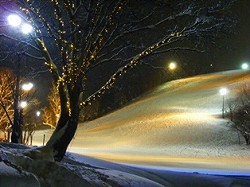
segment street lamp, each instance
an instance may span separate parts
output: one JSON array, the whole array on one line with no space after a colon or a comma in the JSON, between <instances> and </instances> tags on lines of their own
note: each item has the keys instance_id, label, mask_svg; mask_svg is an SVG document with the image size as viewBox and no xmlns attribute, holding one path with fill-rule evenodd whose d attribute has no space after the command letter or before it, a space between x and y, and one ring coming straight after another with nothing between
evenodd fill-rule
<instances>
[{"instance_id":1,"label":"street lamp","mask_svg":"<svg viewBox=\"0 0 250 187\"><path fill-rule=\"evenodd\" d=\"M243 70L247 70L249 67L248 63L243 63L241 66L241 67Z\"/></svg>"},{"instance_id":2,"label":"street lamp","mask_svg":"<svg viewBox=\"0 0 250 187\"><path fill-rule=\"evenodd\" d=\"M20 18L21 17L15 14L11 14L13 15L9 15L7 18L7 20L9 24L10 25L14 27L17 27L21 25L22 21L22 19Z\"/></svg>"},{"instance_id":3,"label":"street lamp","mask_svg":"<svg viewBox=\"0 0 250 187\"><path fill-rule=\"evenodd\" d=\"M30 91L33 87L34 86L33 83L29 82L30 83L26 83L22 85L22 90L26 91Z\"/></svg>"},{"instance_id":4,"label":"street lamp","mask_svg":"<svg viewBox=\"0 0 250 187\"><path fill-rule=\"evenodd\" d=\"M40 117L41 113L40 111L37 111L36 114L37 117Z\"/></svg>"},{"instance_id":5,"label":"street lamp","mask_svg":"<svg viewBox=\"0 0 250 187\"><path fill-rule=\"evenodd\" d=\"M21 89L20 88L20 73L17 74L16 87L14 97L14 118L12 130L11 141L13 143L18 143L21 136L22 139L22 129L21 129L23 113L23 109L28 105L26 101L20 101L21 91L22 90L25 91L30 91L33 87L34 85L31 83L26 83L21 86Z\"/></svg>"},{"instance_id":6,"label":"street lamp","mask_svg":"<svg viewBox=\"0 0 250 187\"><path fill-rule=\"evenodd\" d=\"M22 25L21 29L22 33L27 34L31 33L33 31L33 27L29 24L26 23Z\"/></svg>"},{"instance_id":7,"label":"street lamp","mask_svg":"<svg viewBox=\"0 0 250 187\"><path fill-rule=\"evenodd\" d=\"M170 62L172 63L169 63L168 67L171 71L172 70L176 69L177 66L175 62Z\"/></svg>"},{"instance_id":8,"label":"street lamp","mask_svg":"<svg viewBox=\"0 0 250 187\"><path fill-rule=\"evenodd\" d=\"M14 97L14 117L12 130L11 141L13 143L18 143L19 141L20 136L22 132L21 133L21 129L22 107L20 106L25 106L25 103L19 103L20 99L20 57L18 53L17 67L16 80L16 85ZM30 25L18 15L16 14L12 14L7 17L8 24L11 26L20 28L20 31L24 34L30 34L33 30L32 26ZM24 86L23 90L27 91L29 90L33 87L30 85L27 87L31 87L31 88L27 88Z\"/></svg>"},{"instance_id":9,"label":"street lamp","mask_svg":"<svg viewBox=\"0 0 250 187\"><path fill-rule=\"evenodd\" d=\"M25 109L23 108L27 107L28 104L27 101L21 101L19 107L20 105L21 109Z\"/></svg>"},{"instance_id":10,"label":"street lamp","mask_svg":"<svg viewBox=\"0 0 250 187\"><path fill-rule=\"evenodd\" d=\"M20 28L23 34L29 34L33 31L33 27L29 24L25 22L21 19L21 17L16 14L11 14L13 15L9 15L7 18L7 20L9 24L10 25L14 27L19 27L20 25Z\"/></svg>"},{"instance_id":11,"label":"street lamp","mask_svg":"<svg viewBox=\"0 0 250 187\"><path fill-rule=\"evenodd\" d=\"M219 90L220 96L221 94L223 98L222 109L222 118L226 117L225 116L225 95L227 95L229 91L228 90L227 88L222 88Z\"/></svg>"}]
</instances>

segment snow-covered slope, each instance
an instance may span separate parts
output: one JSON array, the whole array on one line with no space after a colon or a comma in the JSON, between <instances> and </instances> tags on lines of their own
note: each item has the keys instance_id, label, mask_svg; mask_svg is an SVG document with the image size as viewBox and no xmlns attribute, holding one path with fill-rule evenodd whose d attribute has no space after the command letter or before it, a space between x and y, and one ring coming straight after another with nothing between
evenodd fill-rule
<instances>
[{"instance_id":1,"label":"snow-covered slope","mask_svg":"<svg viewBox=\"0 0 250 187\"><path fill-rule=\"evenodd\" d=\"M162 85L134 103L99 119L79 125L76 135L68 150L69 151L87 155L118 162L165 166L205 168L214 169L232 169L236 171L246 172L250 173L250 148L244 145L242 138L240 146L237 133L229 127L228 120L221 118L222 104L222 97L219 93L220 87L227 87L230 93L224 97L226 104L236 97L237 90L245 84L250 82L250 71L230 71L204 75L169 82ZM39 133L33 138L37 143L41 143L43 131Z\"/></svg>"},{"instance_id":2,"label":"snow-covered slope","mask_svg":"<svg viewBox=\"0 0 250 187\"><path fill-rule=\"evenodd\" d=\"M45 151L41 158L33 158L41 149L28 148L23 146L10 144L0 144L0 186L61 186L130 186L134 187L141 186L186 186L199 187L203 186L220 187L238 186L245 187L250 186L250 150L244 143L242 139L239 146L237 133L227 124L228 120L221 118L222 98L218 92L221 87L226 87L231 91L225 98L226 102L235 99L238 88L250 82L250 72L232 71L198 76L174 81L164 84L138 100L134 103L99 119L79 125L76 135L67 151L88 155L125 164L116 164L84 156L69 153L61 163L52 162L50 154ZM32 142L41 146L44 133L47 140L53 130L36 132Z\"/></svg>"},{"instance_id":3,"label":"snow-covered slope","mask_svg":"<svg viewBox=\"0 0 250 187\"><path fill-rule=\"evenodd\" d=\"M64 159L59 163L51 161L48 151L43 152L41 148L29 148L21 145L9 144L0 144L0 186L3 187L82 187L96 186L105 187L176 187L249 187L250 183L250 177L224 176L203 175L196 173L175 172L149 168L139 168L112 163L84 156L70 153L66 155ZM39 157L33 157L39 153Z\"/></svg>"}]
</instances>

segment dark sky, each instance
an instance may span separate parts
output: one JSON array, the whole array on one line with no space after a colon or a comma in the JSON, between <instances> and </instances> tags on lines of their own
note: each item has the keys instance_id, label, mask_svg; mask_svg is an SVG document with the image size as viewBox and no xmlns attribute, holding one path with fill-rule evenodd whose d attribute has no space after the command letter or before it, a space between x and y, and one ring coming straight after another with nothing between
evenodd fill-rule
<instances>
[{"instance_id":1,"label":"dark sky","mask_svg":"<svg viewBox=\"0 0 250 187\"><path fill-rule=\"evenodd\" d=\"M235 4L232 10L233 11L233 15L237 17L239 21L236 26L237 27L232 28L232 34L227 34L217 41L216 45L208 48L205 53L200 54L198 53L171 54L162 58L160 64L168 63L169 61L174 60L181 65L186 65L185 69L186 68L190 68L188 66L189 63L197 65L197 68L207 68L207 72L214 71L222 71L226 70L239 69L241 64L248 61L250 66L250 42L249 38L250 30L250 13L249 9L250 5L250 0L239 0ZM46 80L42 78L43 82L42 85L47 85L47 78ZM211 68L210 64L214 64ZM192 63L196 61L198 63Z\"/></svg>"},{"instance_id":2,"label":"dark sky","mask_svg":"<svg viewBox=\"0 0 250 187\"><path fill-rule=\"evenodd\" d=\"M249 38L250 30L250 10L249 12L250 4L250 0L239 0L235 4L233 8L233 15L238 19L239 19L237 24L235 28L233 28L233 33L222 37L222 39L218 41L215 46L211 49L207 51L207 52L201 60L203 59L210 62L214 64L215 68L215 71L228 70L235 69L239 69L242 63L246 62L250 63L250 42Z\"/></svg>"},{"instance_id":3,"label":"dark sky","mask_svg":"<svg viewBox=\"0 0 250 187\"><path fill-rule=\"evenodd\" d=\"M232 9L232 14L238 21L235 27L231 27L233 28L226 34L222 33L216 41L215 45L207 46L204 53L197 53L187 52L179 53L181 52L171 54L164 57L160 59L162 65L169 63L171 61L175 61L186 71L187 75L191 75L196 74L229 70L240 69L243 62L248 62L250 66L250 38L249 40L250 32L250 13L249 9L250 5L250 0L238 0L234 5ZM194 73L190 73L190 69L194 69Z\"/></svg>"}]
</instances>

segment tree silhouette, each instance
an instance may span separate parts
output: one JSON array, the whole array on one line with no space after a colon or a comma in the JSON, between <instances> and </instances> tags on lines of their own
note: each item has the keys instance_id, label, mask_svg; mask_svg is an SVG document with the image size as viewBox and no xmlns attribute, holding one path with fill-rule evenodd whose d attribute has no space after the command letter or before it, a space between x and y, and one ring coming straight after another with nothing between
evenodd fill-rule
<instances>
[{"instance_id":1,"label":"tree silhouette","mask_svg":"<svg viewBox=\"0 0 250 187\"><path fill-rule=\"evenodd\" d=\"M61 113L55 130L45 147L52 149L54 153L54 159L58 161L62 159L71 140L76 132L80 110L99 97L113 86L117 79L147 58L178 50L188 50L190 51L199 50L204 38L210 41L219 33L217 32L231 27L226 16L226 12L232 2L228 0L213 0L209 1L203 0L196 1L172 0L141 1L123 0L111 1L113 0L43 0L15 0L16 4L21 8L19 13L25 21L32 25L33 31L29 37L10 33L1 34L2 38L6 38L16 42L25 55L44 62L45 66L51 74L58 87L58 91L60 99ZM92 83L88 81L90 76L98 72L102 74L104 71L110 73L103 80L101 86L91 93L86 93L86 85Z\"/></svg>"}]
</instances>

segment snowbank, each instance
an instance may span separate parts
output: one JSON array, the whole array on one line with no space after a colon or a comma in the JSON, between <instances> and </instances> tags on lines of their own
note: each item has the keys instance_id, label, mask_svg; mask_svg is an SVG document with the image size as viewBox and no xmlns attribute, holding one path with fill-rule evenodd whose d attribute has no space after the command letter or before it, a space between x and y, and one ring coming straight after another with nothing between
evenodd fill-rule
<instances>
[{"instance_id":1,"label":"snowbank","mask_svg":"<svg viewBox=\"0 0 250 187\"><path fill-rule=\"evenodd\" d=\"M90 165L83 162L76 159L65 158L61 163L55 162L48 159L46 150L44 154L42 148L29 148L21 145L11 144L0 144L1 159L0 162L0 186L7 187L25 187L30 186L34 187L38 186L69 187L105 186L143 186L147 187L158 186L163 186L148 179L135 175L119 171ZM44 156L37 157L33 159L26 155L35 155L31 152L36 152L36 153Z\"/></svg>"},{"instance_id":2,"label":"snowbank","mask_svg":"<svg viewBox=\"0 0 250 187\"><path fill-rule=\"evenodd\" d=\"M68 153L64 160L60 163L54 162L49 159L48 152L39 154L44 156L34 159L31 158L26 155L35 155L31 152L35 152L37 153L45 150L42 148L31 148L20 145L10 144L0 144L1 159L0 162L0 187L37 187L41 186L48 187L86 187L90 186L131 187L185 187L236 187L250 187L250 177L225 176L203 175L197 173L175 172L166 170L159 168L155 168L132 166L118 164L71 153Z\"/></svg>"}]
</instances>

